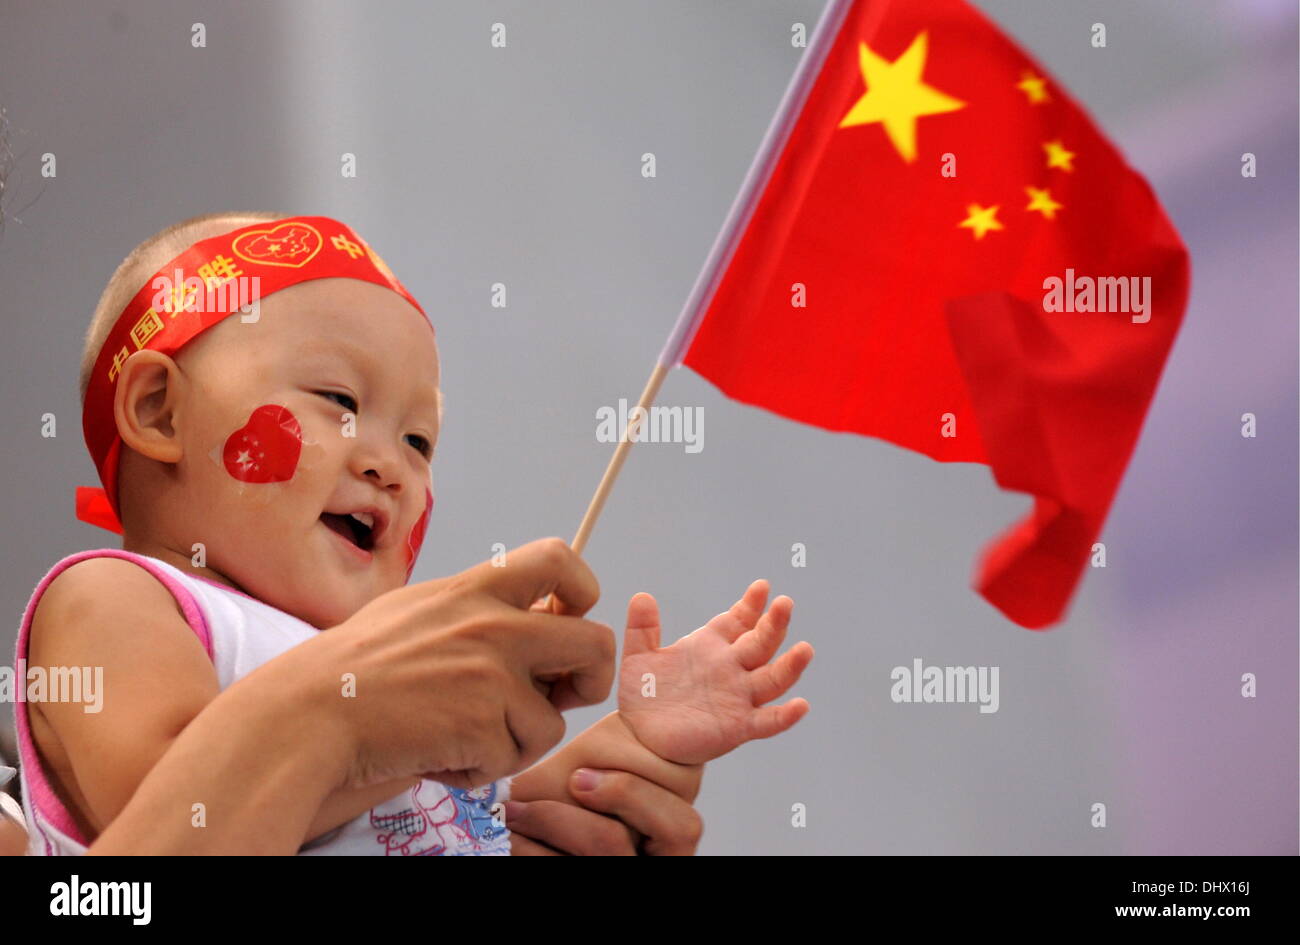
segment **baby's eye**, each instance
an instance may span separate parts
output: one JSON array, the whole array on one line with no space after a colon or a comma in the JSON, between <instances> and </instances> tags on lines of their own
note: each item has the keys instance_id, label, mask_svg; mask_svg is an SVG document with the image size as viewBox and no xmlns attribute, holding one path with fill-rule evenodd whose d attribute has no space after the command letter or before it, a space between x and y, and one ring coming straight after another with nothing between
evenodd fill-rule
<instances>
[{"instance_id":1,"label":"baby's eye","mask_svg":"<svg viewBox=\"0 0 1300 945\"><path fill-rule=\"evenodd\" d=\"M345 393L323 390L316 393L328 398L337 398L340 405L351 412L355 413L357 409L357 404L354 398Z\"/></svg>"},{"instance_id":2,"label":"baby's eye","mask_svg":"<svg viewBox=\"0 0 1300 945\"><path fill-rule=\"evenodd\" d=\"M414 434L408 434L406 438L410 441L414 441L412 444L426 459L430 459L432 454L432 448L430 443L425 437Z\"/></svg>"}]
</instances>

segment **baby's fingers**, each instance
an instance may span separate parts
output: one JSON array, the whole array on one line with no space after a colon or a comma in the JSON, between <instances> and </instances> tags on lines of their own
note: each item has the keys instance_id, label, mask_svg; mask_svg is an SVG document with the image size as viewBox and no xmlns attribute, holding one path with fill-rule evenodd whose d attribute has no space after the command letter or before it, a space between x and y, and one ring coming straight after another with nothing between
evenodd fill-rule
<instances>
[{"instance_id":1,"label":"baby's fingers","mask_svg":"<svg viewBox=\"0 0 1300 945\"><path fill-rule=\"evenodd\" d=\"M755 705L762 705L782 695L800 678L803 671L812 660L814 653L812 646L802 640L772 664L763 666L754 671L751 676L753 687L753 700Z\"/></svg>"},{"instance_id":2,"label":"baby's fingers","mask_svg":"<svg viewBox=\"0 0 1300 945\"><path fill-rule=\"evenodd\" d=\"M768 706L757 710L750 718L748 740L768 738L786 731L799 721L809 710L809 703L800 697L778 706Z\"/></svg>"},{"instance_id":3,"label":"baby's fingers","mask_svg":"<svg viewBox=\"0 0 1300 945\"><path fill-rule=\"evenodd\" d=\"M661 628L660 623L661 619L655 598L648 593L640 592L629 600L624 646L623 658L640 653L655 651L659 646Z\"/></svg>"},{"instance_id":4,"label":"baby's fingers","mask_svg":"<svg viewBox=\"0 0 1300 945\"><path fill-rule=\"evenodd\" d=\"M765 579L759 579L751 583L742 596L731 608L730 612L747 630L753 628L762 613L767 600L769 585Z\"/></svg>"},{"instance_id":5,"label":"baby's fingers","mask_svg":"<svg viewBox=\"0 0 1300 945\"><path fill-rule=\"evenodd\" d=\"M758 621L756 627L740 636L734 643L736 657L745 670L752 670L768 662L779 648L788 627L794 601L783 595L774 600L770 609Z\"/></svg>"},{"instance_id":6,"label":"baby's fingers","mask_svg":"<svg viewBox=\"0 0 1300 945\"><path fill-rule=\"evenodd\" d=\"M733 642L743 634L753 628L763 612L769 588L768 583L764 578L751 583L742 596L729 610L714 617L708 624L719 630L728 642Z\"/></svg>"}]
</instances>

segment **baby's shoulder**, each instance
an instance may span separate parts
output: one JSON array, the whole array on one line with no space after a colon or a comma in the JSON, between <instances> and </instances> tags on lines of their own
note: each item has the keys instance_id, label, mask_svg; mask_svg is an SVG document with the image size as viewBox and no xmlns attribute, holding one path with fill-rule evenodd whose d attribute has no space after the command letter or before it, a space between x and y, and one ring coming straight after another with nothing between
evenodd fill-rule
<instances>
[{"instance_id":1,"label":"baby's shoulder","mask_svg":"<svg viewBox=\"0 0 1300 945\"><path fill-rule=\"evenodd\" d=\"M108 556L94 556L81 559L64 568L52 578L36 602L32 617L32 646L46 646L56 641L73 639L84 634L102 634L121 624L151 622L151 618L166 620L174 616L184 625L182 611L170 591L150 571L127 558Z\"/></svg>"},{"instance_id":2,"label":"baby's shoulder","mask_svg":"<svg viewBox=\"0 0 1300 945\"><path fill-rule=\"evenodd\" d=\"M132 608L155 604L179 611L173 596L158 577L141 565L128 558L104 555L98 555L81 559L64 568L52 579L38 603L39 606L52 605L51 610L73 605L79 608L92 608L100 605L121 606L129 602Z\"/></svg>"}]
</instances>

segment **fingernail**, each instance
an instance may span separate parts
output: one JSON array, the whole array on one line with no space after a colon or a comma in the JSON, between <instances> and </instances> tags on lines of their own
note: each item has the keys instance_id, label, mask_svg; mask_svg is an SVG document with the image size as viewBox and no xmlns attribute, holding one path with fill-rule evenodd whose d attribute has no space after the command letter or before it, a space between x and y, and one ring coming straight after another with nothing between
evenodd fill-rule
<instances>
[{"instance_id":1,"label":"fingernail","mask_svg":"<svg viewBox=\"0 0 1300 945\"><path fill-rule=\"evenodd\" d=\"M584 768L580 768L575 772L574 781L574 786L579 790L587 791L592 790L599 784L600 776L597 772Z\"/></svg>"},{"instance_id":2,"label":"fingernail","mask_svg":"<svg viewBox=\"0 0 1300 945\"><path fill-rule=\"evenodd\" d=\"M505 802L505 814L507 821L514 819L523 811L523 803L511 800Z\"/></svg>"}]
</instances>

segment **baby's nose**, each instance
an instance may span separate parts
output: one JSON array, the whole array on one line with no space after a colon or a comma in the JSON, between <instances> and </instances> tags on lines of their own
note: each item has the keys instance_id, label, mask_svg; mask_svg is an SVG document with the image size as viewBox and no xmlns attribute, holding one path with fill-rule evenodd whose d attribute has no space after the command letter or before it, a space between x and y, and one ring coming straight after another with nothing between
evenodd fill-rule
<instances>
[{"instance_id":1,"label":"baby's nose","mask_svg":"<svg viewBox=\"0 0 1300 945\"><path fill-rule=\"evenodd\" d=\"M401 479L399 475L389 473L378 467L372 467L366 470L365 475L369 478L373 479L380 487L392 492L400 491L401 487Z\"/></svg>"}]
</instances>

